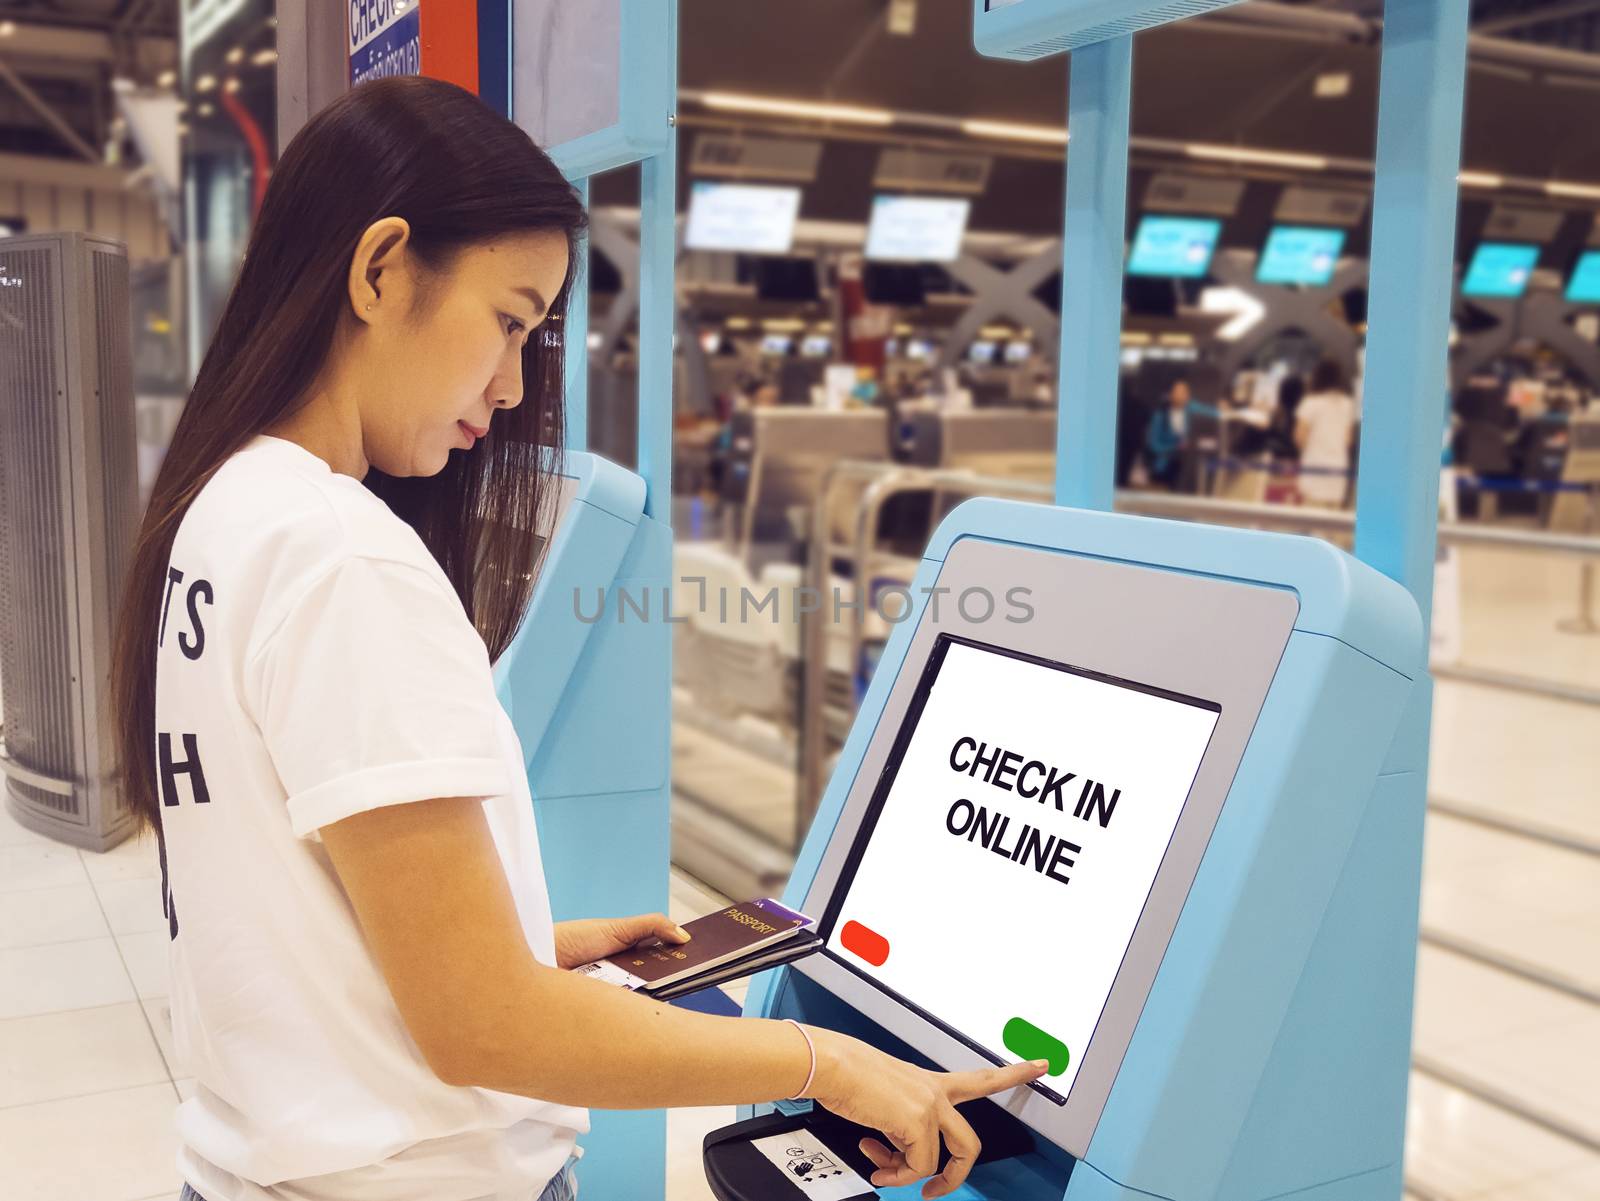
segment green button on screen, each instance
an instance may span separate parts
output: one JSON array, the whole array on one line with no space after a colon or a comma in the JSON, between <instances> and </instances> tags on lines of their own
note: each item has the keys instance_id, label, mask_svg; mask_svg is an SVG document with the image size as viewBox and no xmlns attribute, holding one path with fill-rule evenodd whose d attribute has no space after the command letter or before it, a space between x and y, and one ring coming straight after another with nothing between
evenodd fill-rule
<instances>
[{"instance_id":1,"label":"green button on screen","mask_svg":"<svg viewBox=\"0 0 1600 1201\"><path fill-rule=\"evenodd\" d=\"M1065 1072L1070 1060L1070 1053L1066 1044L1022 1018L1014 1017L1006 1023L1003 1032L1003 1042L1008 1050L1025 1060L1046 1060L1049 1064L1048 1075L1059 1076Z\"/></svg>"}]
</instances>

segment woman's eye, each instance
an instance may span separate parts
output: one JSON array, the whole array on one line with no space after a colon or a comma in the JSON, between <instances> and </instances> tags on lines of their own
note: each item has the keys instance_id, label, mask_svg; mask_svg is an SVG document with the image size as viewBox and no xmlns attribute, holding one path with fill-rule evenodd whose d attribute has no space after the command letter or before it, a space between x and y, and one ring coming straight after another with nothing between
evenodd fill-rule
<instances>
[{"instance_id":1,"label":"woman's eye","mask_svg":"<svg viewBox=\"0 0 1600 1201\"><path fill-rule=\"evenodd\" d=\"M507 330L508 336L514 336L520 333L526 328L524 324L513 317L506 316Z\"/></svg>"}]
</instances>

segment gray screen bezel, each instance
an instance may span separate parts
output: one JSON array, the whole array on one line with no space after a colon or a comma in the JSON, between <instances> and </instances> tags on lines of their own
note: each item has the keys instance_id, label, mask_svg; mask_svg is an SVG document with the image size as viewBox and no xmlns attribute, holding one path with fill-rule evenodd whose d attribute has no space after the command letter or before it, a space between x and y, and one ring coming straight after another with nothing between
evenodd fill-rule
<instances>
[{"instance_id":1,"label":"gray screen bezel","mask_svg":"<svg viewBox=\"0 0 1600 1201\"><path fill-rule=\"evenodd\" d=\"M943 601L937 614L925 607L802 905L812 915L830 910L860 827L938 634L948 633L1143 685L1217 703L1221 714L1097 1025L1064 1105L1027 1088L994 1099L1032 1129L1075 1156L1084 1156L1298 614L1298 599L1291 590L968 537L954 544L935 581ZM824 952L791 966L943 1066L955 1071L986 1066L991 1062L970 1046ZM970 620L960 599L972 589L984 589L997 603L987 620ZM1021 587L1034 615L1026 622L1012 621L1006 601ZM908 998L937 1014L936 1001Z\"/></svg>"}]
</instances>

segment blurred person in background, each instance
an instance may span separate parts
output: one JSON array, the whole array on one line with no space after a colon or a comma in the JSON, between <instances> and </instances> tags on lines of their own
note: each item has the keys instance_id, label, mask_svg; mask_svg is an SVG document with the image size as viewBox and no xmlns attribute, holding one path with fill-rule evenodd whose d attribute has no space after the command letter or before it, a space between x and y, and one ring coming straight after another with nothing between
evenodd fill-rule
<instances>
[{"instance_id":1,"label":"blurred person in background","mask_svg":"<svg viewBox=\"0 0 1600 1201\"><path fill-rule=\"evenodd\" d=\"M1357 420L1356 402L1349 391L1342 368L1334 361L1325 359L1319 363L1313 374L1309 391L1296 410L1294 438L1301 469L1298 485L1302 501L1313 506L1336 508L1342 506L1349 489L1348 475Z\"/></svg>"},{"instance_id":2,"label":"blurred person in background","mask_svg":"<svg viewBox=\"0 0 1600 1201\"><path fill-rule=\"evenodd\" d=\"M1144 448L1148 475L1152 481L1170 489L1176 486L1182 467L1182 454L1187 432L1187 411L1192 398L1188 380L1178 379L1170 387L1165 405L1156 409L1151 416L1146 432Z\"/></svg>"}]
</instances>

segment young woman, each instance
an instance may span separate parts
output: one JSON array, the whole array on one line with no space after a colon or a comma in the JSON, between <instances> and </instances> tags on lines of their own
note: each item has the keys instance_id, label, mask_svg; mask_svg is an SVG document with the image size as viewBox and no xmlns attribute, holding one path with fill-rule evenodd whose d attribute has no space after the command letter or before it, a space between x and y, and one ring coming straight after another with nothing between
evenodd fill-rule
<instances>
[{"instance_id":1,"label":"young woman","mask_svg":"<svg viewBox=\"0 0 1600 1201\"><path fill-rule=\"evenodd\" d=\"M949 1075L924 1071L836 1033L782 1022L714 1018L671 1008L561 970L677 929L661 915L552 923L517 738L495 698L489 664L510 640L529 600L533 537L560 435L561 324L583 212L574 191L521 131L454 86L408 77L361 86L314 119L286 151L270 185L238 277L157 481L131 566L114 670L127 796L160 837L177 1053L196 1090L177 1110L186 1195L213 1201L452 1201L570 1197L572 1148L591 1105L616 1108L748 1103L804 1094L889 1136L866 1146L886 1186L933 1174L941 1135L954 1154L928 1196L959 1186L978 1144L952 1104L1037 1079L1042 1064Z\"/></svg>"}]
</instances>

